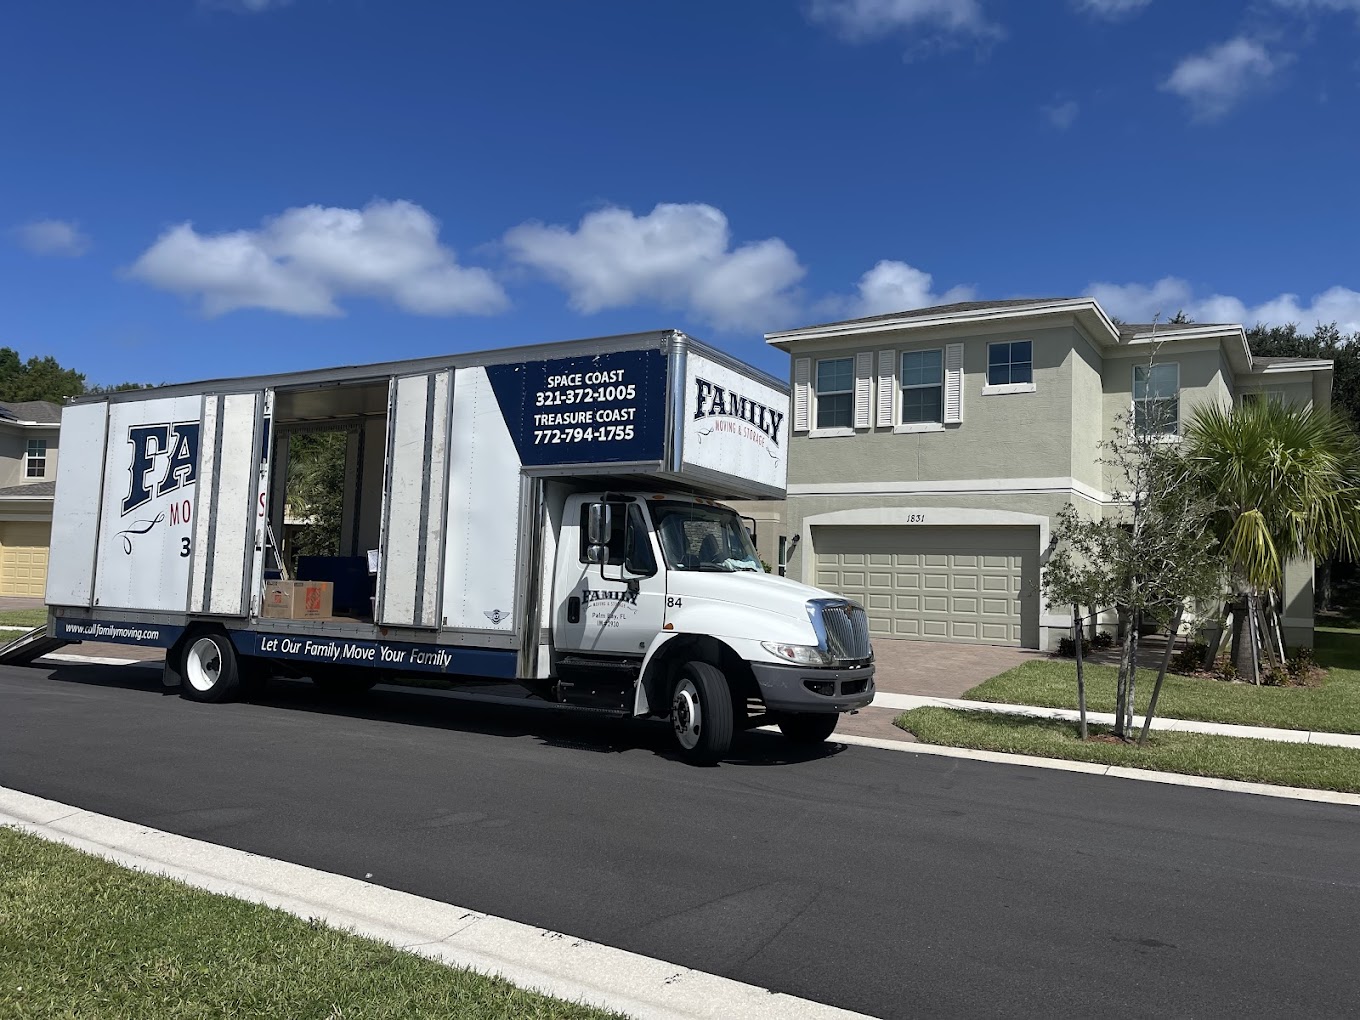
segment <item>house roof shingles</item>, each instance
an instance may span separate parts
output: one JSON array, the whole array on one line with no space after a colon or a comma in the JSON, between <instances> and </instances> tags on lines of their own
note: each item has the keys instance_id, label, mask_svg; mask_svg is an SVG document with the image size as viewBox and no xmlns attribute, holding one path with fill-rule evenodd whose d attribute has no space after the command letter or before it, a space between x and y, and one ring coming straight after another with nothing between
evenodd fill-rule
<instances>
[{"instance_id":1,"label":"house roof shingles","mask_svg":"<svg viewBox=\"0 0 1360 1020\"><path fill-rule=\"evenodd\" d=\"M0 488L0 499L50 499L54 497L56 484L55 480L47 480L24 485L17 485Z\"/></svg>"},{"instance_id":2,"label":"house roof shingles","mask_svg":"<svg viewBox=\"0 0 1360 1020\"><path fill-rule=\"evenodd\" d=\"M0 419L4 419L55 425L60 424L62 410L60 405L49 401L0 402Z\"/></svg>"}]
</instances>

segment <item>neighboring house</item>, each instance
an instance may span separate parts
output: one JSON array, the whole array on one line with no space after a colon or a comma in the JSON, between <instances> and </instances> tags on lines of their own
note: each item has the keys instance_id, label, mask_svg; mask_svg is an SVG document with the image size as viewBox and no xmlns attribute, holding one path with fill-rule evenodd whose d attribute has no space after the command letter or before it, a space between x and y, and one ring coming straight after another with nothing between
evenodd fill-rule
<instances>
[{"instance_id":1,"label":"neighboring house","mask_svg":"<svg viewBox=\"0 0 1360 1020\"><path fill-rule=\"evenodd\" d=\"M61 410L59 405L44 400L10 403L0 402L0 596L18 596L42 598L44 594L56 473L58 438Z\"/></svg>"},{"instance_id":2,"label":"neighboring house","mask_svg":"<svg viewBox=\"0 0 1360 1020\"><path fill-rule=\"evenodd\" d=\"M1306 405L1330 405L1332 362L1252 357L1241 325L1199 324L1117 325L1092 298L961 303L772 333L765 339L792 356L793 408L784 532L798 541L788 560L788 575L855 598L867 607L874 636L996 643L1048 649L1071 630L1070 608L1045 606L1039 592L1053 517L1068 504L1094 519L1107 511L1109 487L1098 444L1111 436L1120 413L1147 418L1174 443L1196 406L1276 396ZM1283 619L1287 642L1312 645L1312 563L1290 563L1286 572Z\"/></svg>"}]
</instances>

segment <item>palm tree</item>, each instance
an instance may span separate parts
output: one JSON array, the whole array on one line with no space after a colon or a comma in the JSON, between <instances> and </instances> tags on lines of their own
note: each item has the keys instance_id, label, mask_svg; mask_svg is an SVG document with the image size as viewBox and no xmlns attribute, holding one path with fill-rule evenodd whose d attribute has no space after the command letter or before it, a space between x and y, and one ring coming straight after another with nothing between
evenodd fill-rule
<instances>
[{"instance_id":1,"label":"palm tree","mask_svg":"<svg viewBox=\"0 0 1360 1020\"><path fill-rule=\"evenodd\" d=\"M1265 593L1281 589L1284 563L1298 557L1355 559L1360 551L1360 442L1343 420L1329 411L1285 404L1278 400L1259 400L1231 410L1214 404L1201 408L1194 415L1186 430L1188 453L1219 509L1216 523L1220 544L1240 591L1233 605L1233 661L1239 672L1259 683L1259 669L1252 642L1244 639Z\"/></svg>"}]
</instances>

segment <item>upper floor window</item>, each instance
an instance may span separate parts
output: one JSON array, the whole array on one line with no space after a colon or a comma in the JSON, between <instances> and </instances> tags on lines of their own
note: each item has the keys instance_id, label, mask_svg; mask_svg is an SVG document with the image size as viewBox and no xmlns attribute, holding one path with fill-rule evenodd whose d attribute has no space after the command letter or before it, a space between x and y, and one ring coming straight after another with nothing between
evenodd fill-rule
<instances>
[{"instance_id":1,"label":"upper floor window","mask_svg":"<svg viewBox=\"0 0 1360 1020\"><path fill-rule=\"evenodd\" d=\"M48 441L44 439L28 439L26 453L26 466L25 473L27 478L44 478L46 474L47 446Z\"/></svg>"},{"instance_id":2,"label":"upper floor window","mask_svg":"<svg viewBox=\"0 0 1360 1020\"><path fill-rule=\"evenodd\" d=\"M816 429L852 428L854 413L854 364L852 358L818 360L816 368L815 394L816 398L816 418L815 425Z\"/></svg>"},{"instance_id":3,"label":"upper floor window","mask_svg":"<svg viewBox=\"0 0 1360 1020\"><path fill-rule=\"evenodd\" d=\"M1254 403L1264 401L1284 403L1284 392L1280 390L1259 390L1257 391L1249 391L1241 393L1239 400L1241 406L1247 406Z\"/></svg>"},{"instance_id":4,"label":"upper floor window","mask_svg":"<svg viewBox=\"0 0 1360 1020\"><path fill-rule=\"evenodd\" d=\"M930 423L943 422L943 361L941 349L903 352L901 360L900 384L902 393L901 424Z\"/></svg>"},{"instance_id":5,"label":"upper floor window","mask_svg":"<svg viewBox=\"0 0 1360 1020\"><path fill-rule=\"evenodd\" d=\"M1027 384L1033 383L1032 352L1032 340L995 342L988 344L988 366L987 383L988 387Z\"/></svg>"},{"instance_id":6,"label":"upper floor window","mask_svg":"<svg viewBox=\"0 0 1360 1020\"><path fill-rule=\"evenodd\" d=\"M1174 435L1179 433L1179 366L1175 363L1134 366L1133 388L1134 420L1135 430L1144 433Z\"/></svg>"}]
</instances>

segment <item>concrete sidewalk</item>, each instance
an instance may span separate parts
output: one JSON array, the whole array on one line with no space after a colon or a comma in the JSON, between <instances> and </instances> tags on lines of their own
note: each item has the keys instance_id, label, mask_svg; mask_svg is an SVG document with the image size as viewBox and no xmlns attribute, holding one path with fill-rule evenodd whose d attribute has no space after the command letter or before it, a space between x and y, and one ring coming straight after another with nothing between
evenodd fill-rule
<instances>
[{"instance_id":1,"label":"concrete sidewalk","mask_svg":"<svg viewBox=\"0 0 1360 1020\"><path fill-rule=\"evenodd\" d=\"M1325 745L1360 749L1360 735L1236 725L1158 717L1153 719L1152 729L1210 734L1243 738ZM1075 710L895 694L879 692L870 709L881 708L903 711L923 707L939 707L963 711L977 711L1076 722L1080 713ZM1088 712L1087 721L1094 724L1111 725L1114 721L1113 713ZM1144 717L1134 716L1135 727L1142 728Z\"/></svg>"}]
</instances>

